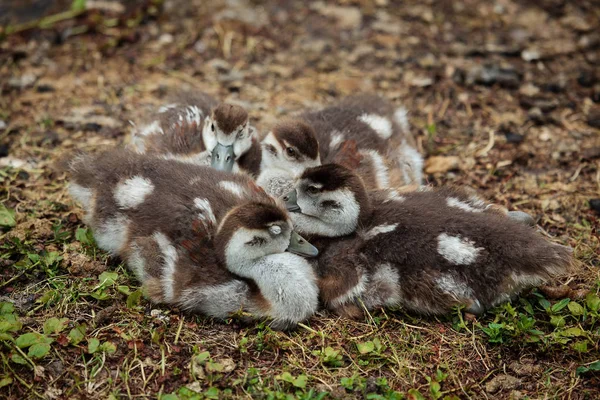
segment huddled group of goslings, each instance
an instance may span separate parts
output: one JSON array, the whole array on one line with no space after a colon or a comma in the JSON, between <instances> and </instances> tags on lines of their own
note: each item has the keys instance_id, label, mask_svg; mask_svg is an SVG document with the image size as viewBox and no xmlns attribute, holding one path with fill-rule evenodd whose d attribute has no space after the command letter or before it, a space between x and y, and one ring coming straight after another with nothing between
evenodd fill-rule
<instances>
[{"instance_id":1,"label":"huddled group of goslings","mask_svg":"<svg viewBox=\"0 0 600 400\"><path fill-rule=\"evenodd\" d=\"M83 206L85 223L92 229L98 247L124 260L143 285L151 301L222 319L241 312L270 320L273 328L291 328L324 307L346 317L359 318L372 309L401 306L416 313L441 314L461 305L466 312L478 314L568 270L573 261L571 248L549 242L535 230L533 218L524 213L487 203L467 188L423 186L423 160L408 122L406 110L377 95L353 96L321 109L304 111L275 125L261 135L249 122L248 112L240 106L219 102L205 93L183 94L134 128L129 148L115 149L94 155L82 154L69 161L70 193Z\"/></svg>"}]
</instances>

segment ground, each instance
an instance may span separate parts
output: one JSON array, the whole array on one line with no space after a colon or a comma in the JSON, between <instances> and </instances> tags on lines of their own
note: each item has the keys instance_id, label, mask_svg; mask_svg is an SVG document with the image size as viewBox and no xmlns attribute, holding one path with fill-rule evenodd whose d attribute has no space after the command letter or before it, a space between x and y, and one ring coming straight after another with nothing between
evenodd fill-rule
<instances>
[{"instance_id":1,"label":"ground","mask_svg":"<svg viewBox=\"0 0 600 400\"><path fill-rule=\"evenodd\" d=\"M1 6L0 31L0 296L0 398L224 398L235 397L280 398L532 398L596 399L600 397L600 268L598 231L600 178L600 7L596 1L429 0L249 1L163 1L114 2L79 1L7 1ZM549 239L572 247L579 266L573 273L475 319L458 311L445 318L422 318L397 310L379 310L364 321L347 321L322 312L292 332L273 331L263 323L219 322L154 305L145 300L136 281L120 261L97 250L81 219L82 211L67 195L65 175L55 166L75 150L95 151L124 144L131 126L175 89L203 90L246 107L263 133L278 119L301 109L327 104L347 94L376 91L407 108L427 162L427 183L470 185L490 201L530 213Z\"/></svg>"}]
</instances>

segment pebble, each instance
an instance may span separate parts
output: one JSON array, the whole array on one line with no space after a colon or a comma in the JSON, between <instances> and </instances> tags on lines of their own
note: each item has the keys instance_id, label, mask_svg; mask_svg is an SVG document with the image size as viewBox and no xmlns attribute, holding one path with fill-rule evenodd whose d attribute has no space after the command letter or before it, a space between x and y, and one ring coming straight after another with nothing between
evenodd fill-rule
<instances>
[{"instance_id":1,"label":"pebble","mask_svg":"<svg viewBox=\"0 0 600 400\"><path fill-rule=\"evenodd\" d=\"M469 85L473 83L487 86L491 86L497 83L501 86L507 88L518 88L520 85L521 77L518 72L511 68L506 68L495 65L486 65L484 66L478 66L469 70L466 77L466 81Z\"/></svg>"},{"instance_id":2,"label":"pebble","mask_svg":"<svg viewBox=\"0 0 600 400\"><path fill-rule=\"evenodd\" d=\"M591 109L590 110L587 117L587 124L591 126L600 129L600 107L596 107Z\"/></svg>"},{"instance_id":3,"label":"pebble","mask_svg":"<svg viewBox=\"0 0 600 400\"><path fill-rule=\"evenodd\" d=\"M511 132L508 132L504 134L508 143L519 143L523 142L524 138L524 136L520 134Z\"/></svg>"},{"instance_id":4,"label":"pebble","mask_svg":"<svg viewBox=\"0 0 600 400\"><path fill-rule=\"evenodd\" d=\"M19 77L14 77L8 80L8 86L14 89L21 89L29 87L33 85L37 79L36 75L29 73L25 73L27 74L24 74Z\"/></svg>"},{"instance_id":5,"label":"pebble","mask_svg":"<svg viewBox=\"0 0 600 400\"><path fill-rule=\"evenodd\" d=\"M1 120L0 121L0 130L2 130L6 129L7 125L5 121Z\"/></svg>"},{"instance_id":6,"label":"pebble","mask_svg":"<svg viewBox=\"0 0 600 400\"><path fill-rule=\"evenodd\" d=\"M596 199L590 199L589 202L590 208L596 212L596 213L600 214L600 198Z\"/></svg>"},{"instance_id":7,"label":"pebble","mask_svg":"<svg viewBox=\"0 0 600 400\"><path fill-rule=\"evenodd\" d=\"M427 159L426 163L425 172L428 174L441 173L449 171L458 169L460 160L458 156L432 156Z\"/></svg>"},{"instance_id":8,"label":"pebble","mask_svg":"<svg viewBox=\"0 0 600 400\"><path fill-rule=\"evenodd\" d=\"M534 49L527 49L522 51L521 55L522 59L528 62L539 60L541 56L540 55L539 51Z\"/></svg>"},{"instance_id":9,"label":"pebble","mask_svg":"<svg viewBox=\"0 0 600 400\"><path fill-rule=\"evenodd\" d=\"M581 86L586 87L590 87L594 86L594 84L598 82L598 78L594 72L595 71L586 70L582 70L579 75L577 79L577 81Z\"/></svg>"},{"instance_id":10,"label":"pebble","mask_svg":"<svg viewBox=\"0 0 600 400\"><path fill-rule=\"evenodd\" d=\"M492 394L503 390L509 390L516 389L521 386L521 380L513 376L505 374L500 374L495 377L490 381L486 383L485 387L487 392Z\"/></svg>"}]
</instances>

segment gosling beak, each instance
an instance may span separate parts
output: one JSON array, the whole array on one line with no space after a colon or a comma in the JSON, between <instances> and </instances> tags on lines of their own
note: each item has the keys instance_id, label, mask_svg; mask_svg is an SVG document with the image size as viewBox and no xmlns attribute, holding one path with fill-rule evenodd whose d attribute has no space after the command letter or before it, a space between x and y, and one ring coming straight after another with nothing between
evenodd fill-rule
<instances>
[{"instance_id":1,"label":"gosling beak","mask_svg":"<svg viewBox=\"0 0 600 400\"><path fill-rule=\"evenodd\" d=\"M289 247L286 250L286 251L299 255L307 257L316 257L318 254L318 249L311 244L305 239L300 236L299 234L294 231L292 231Z\"/></svg>"},{"instance_id":2,"label":"gosling beak","mask_svg":"<svg viewBox=\"0 0 600 400\"><path fill-rule=\"evenodd\" d=\"M282 198L284 201L286 205L287 210L290 212L301 212L301 208L298 206L297 201L297 191L294 189L284 196Z\"/></svg>"},{"instance_id":3,"label":"gosling beak","mask_svg":"<svg viewBox=\"0 0 600 400\"><path fill-rule=\"evenodd\" d=\"M212 152L211 167L223 171L230 172L232 171L235 160L233 149L233 146L225 146L218 143Z\"/></svg>"}]
</instances>

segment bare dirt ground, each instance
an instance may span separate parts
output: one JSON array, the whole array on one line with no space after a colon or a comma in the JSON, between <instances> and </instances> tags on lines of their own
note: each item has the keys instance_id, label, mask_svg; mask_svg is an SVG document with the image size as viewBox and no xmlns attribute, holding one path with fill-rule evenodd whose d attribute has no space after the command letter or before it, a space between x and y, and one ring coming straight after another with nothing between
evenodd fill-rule
<instances>
[{"instance_id":1,"label":"bare dirt ground","mask_svg":"<svg viewBox=\"0 0 600 400\"><path fill-rule=\"evenodd\" d=\"M416 399L429 398L549 398L600 399L600 242L598 236L600 169L600 5L594 0L490 1L342 0L335 2L303 1L168 1L162 2L87 2L93 10L75 9L53 20L27 25L43 2L4 2L0 34L0 319L0 398L227 398L231 397ZM292 332L274 332L263 324L220 323L148 303L121 262L98 252L81 220L82 212L69 198L64 175L51 168L57 160L75 150L96 151L125 143L130 124L177 88L202 90L247 107L261 131L265 131L279 118L306 107L324 105L348 94L374 90L407 107L427 161L428 182L436 186L448 183L471 185L491 201L531 213L551 240L572 246L581 265L576 273L476 319L465 320L459 311L445 319L417 318L400 310L375 312L367 321L347 321L323 313ZM45 16L61 11L64 1L42 10Z\"/></svg>"}]
</instances>

